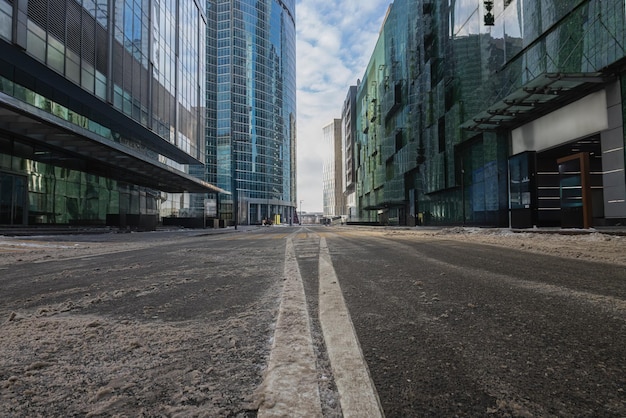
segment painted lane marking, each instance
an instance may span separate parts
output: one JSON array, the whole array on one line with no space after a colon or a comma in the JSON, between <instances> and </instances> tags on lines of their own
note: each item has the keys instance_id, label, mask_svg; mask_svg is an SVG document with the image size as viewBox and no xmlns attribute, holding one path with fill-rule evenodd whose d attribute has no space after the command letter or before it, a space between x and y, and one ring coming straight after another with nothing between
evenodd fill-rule
<instances>
[{"instance_id":1,"label":"painted lane marking","mask_svg":"<svg viewBox=\"0 0 626 418\"><path fill-rule=\"evenodd\" d=\"M338 390L343 416L347 418L384 417L384 413L375 387L372 380L342 294L338 279L334 270L325 237L321 237L320 242L319 271L319 317L335 382Z\"/></svg>"},{"instance_id":2,"label":"painted lane marking","mask_svg":"<svg viewBox=\"0 0 626 418\"><path fill-rule=\"evenodd\" d=\"M316 367L316 357L314 353L309 321L309 317L302 280L296 257L292 239L288 237L286 246L283 291L268 368L265 374L264 381L258 391L260 401L258 417L321 417L322 415Z\"/></svg>"}]
</instances>

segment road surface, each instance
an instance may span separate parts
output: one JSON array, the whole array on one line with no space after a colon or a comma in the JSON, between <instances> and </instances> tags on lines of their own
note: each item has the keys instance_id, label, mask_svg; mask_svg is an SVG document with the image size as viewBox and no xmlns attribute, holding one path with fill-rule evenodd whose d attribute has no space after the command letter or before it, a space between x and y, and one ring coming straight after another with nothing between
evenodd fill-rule
<instances>
[{"instance_id":1,"label":"road surface","mask_svg":"<svg viewBox=\"0 0 626 418\"><path fill-rule=\"evenodd\" d=\"M197 416L388 416L626 416L626 269L621 265L530 253L512 248L467 242L455 236L395 235L367 228L339 227L265 227L220 234L189 231L0 240L0 339L0 416L132 415Z\"/></svg>"}]
</instances>

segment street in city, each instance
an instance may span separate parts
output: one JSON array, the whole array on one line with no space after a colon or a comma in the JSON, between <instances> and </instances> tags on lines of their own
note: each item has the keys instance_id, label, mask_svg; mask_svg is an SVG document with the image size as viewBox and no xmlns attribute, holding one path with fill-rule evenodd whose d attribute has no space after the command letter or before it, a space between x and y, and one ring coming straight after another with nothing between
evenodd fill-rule
<instances>
[{"instance_id":1,"label":"street in city","mask_svg":"<svg viewBox=\"0 0 626 418\"><path fill-rule=\"evenodd\" d=\"M218 230L178 230L125 234L118 233L21 237L0 237L0 416L182 416L233 417L276 416L376 416L399 417L452 416L626 416L626 260L623 237L595 233L569 237L537 234L470 233L463 229L402 229L337 226L273 226Z\"/></svg>"}]
</instances>

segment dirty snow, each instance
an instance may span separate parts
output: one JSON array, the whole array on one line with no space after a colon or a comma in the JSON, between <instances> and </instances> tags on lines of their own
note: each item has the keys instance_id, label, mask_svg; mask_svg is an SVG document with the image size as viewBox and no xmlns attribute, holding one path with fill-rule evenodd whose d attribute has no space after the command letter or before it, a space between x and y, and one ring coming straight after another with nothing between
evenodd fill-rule
<instances>
[{"instance_id":1,"label":"dirty snow","mask_svg":"<svg viewBox=\"0 0 626 418\"><path fill-rule=\"evenodd\" d=\"M553 230L540 230L525 232L515 232L509 229L485 228L456 227L454 228L428 229L388 229L383 233L387 236L409 238L425 238L452 239L506 247L512 249L555 256L626 265L626 251L624 247L626 243L626 237L592 230Z\"/></svg>"},{"instance_id":2,"label":"dirty snow","mask_svg":"<svg viewBox=\"0 0 626 418\"><path fill-rule=\"evenodd\" d=\"M271 289L259 297L256 303L237 313L217 316L211 320L165 321L157 319L86 314L90 308L130 293L142 298L141 290L136 284L128 283L131 287L74 295L59 303L36 304L36 308L13 309L0 302L0 417L124 416L143 417L165 416L174 417L244 417L257 415L258 401L252 388L258 386L269 355L268 342L275 315L276 289ZM0 237L0 275L13 265L46 261L82 257L161 245L157 241L134 242L59 242L40 238L32 239ZM172 278L171 288L175 289L178 283Z\"/></svg>"},{"instance_id":3,"label":"dirty snow","mask_svg":"<svg viewBox=\"0 0 626 418\"><path fill-rule=\"evenodd\" d=\"M240 370L244 362L239 366L227 359L234 356L246 357L246 347L238 347L238 337L231 332L241 326L246 327L247 318L237 318L235 323L202 324L181 324L145 323L109 320L99 317L60 314L52 316L28 315L11 315L2 326L3 343L0 347L2 362L0 408L3 416L32 416L34 411L44 416L64 416L69 413L85 416L122 416L133 410L133 416L223 416L232 412L225 384L234 378L248 379L247 372ZM240 408L255 408L243 393Z\"/></svg>"}]
</instances>

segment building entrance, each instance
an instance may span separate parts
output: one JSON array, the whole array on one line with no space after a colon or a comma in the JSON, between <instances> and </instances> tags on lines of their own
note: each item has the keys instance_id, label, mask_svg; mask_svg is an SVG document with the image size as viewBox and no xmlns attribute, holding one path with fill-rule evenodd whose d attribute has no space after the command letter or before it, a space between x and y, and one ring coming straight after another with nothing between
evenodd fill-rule
<instances>
[{"instance_id":1,"label":"building entrance","mask_svg":"<svg viewBox=\"0 0 626 418\"><path fill-rule=\"evenodd\" d=\"M0 172L0 225L26 225L28 220L28 205L27 182L26 177Z\"/></svg>"},{"instance_id":2,"label":"building entrance","mask_svg":"<svg viewBox=\"0 0 626 418\"><path fill-rule=\"evenodd\" d=\"M602 222L604 217L601 140L599 136L594 136L572 142L537 154L538 226L559 226L565 228L589 228L595 224Z\"/></svg>"},{"instance_id":3,"label":"building entrance","mask_svg":"<svg viewBox=\"0 0 626 418\"><path fill-rule=\"evenodd\" d=\"M604 223L604 206L601 145L599 136L593 136L540 152L530 151L518 154L509 158L509 199L511 219L511 227L517 228L544 227L587 228Z\"/></svg>"}]
</instances>

